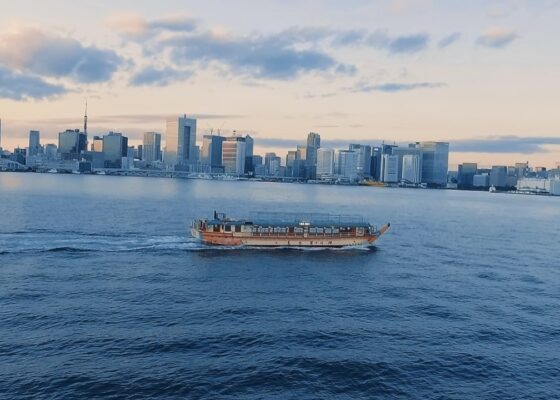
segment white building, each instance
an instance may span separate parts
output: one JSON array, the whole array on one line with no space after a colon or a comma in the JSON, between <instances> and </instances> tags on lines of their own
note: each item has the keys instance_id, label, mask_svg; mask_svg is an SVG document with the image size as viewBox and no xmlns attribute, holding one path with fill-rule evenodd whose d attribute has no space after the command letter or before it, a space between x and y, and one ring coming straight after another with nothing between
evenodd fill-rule
<instances>
[{"instance_id":1,"label":"white building","mask_svg":"<svg viewBox=\"0 0 560 400\"><path fill-rule=\"evenodd\" d=\"M224 168L224 172L227 174L239 175L243 175L245 170L246 145L244 137L226 137L222 144L222 164Z\"/></svg>"},{"instance_id":2,"label":"white building","mask_svg":"<svg viewBox=\"0 0 560 400\"><path fill-rule=\"evenodd\" d=\"M316 174L319 179L321 176L330 175L332 176L335 172L335 154L333 149L319 148L317 151L317 165Z\"/></svg>"},{"instance_id":3,"label":"white building","mask_svg":"<svg viewBox=\"0 0 560 400\"><path fill-rule=\"evenodd\" d=\"M417 184L421 183L421 174L422 170L421 163L421 159L419 155L410 155L404 155L402 161L402 180L406 183Z\"/></svg>"},{"instance_id":4,"label":"white building","mask_svg":"<svg viewBox=\"0 0 560 400\"><path fill-rule=\"evenodd\" d=\"M399 160L399 156L395 155L384 154L382 158L381 169L381 174L383 182L390 183L398 183L398 173L399 169L398 166Z\"/></svg>"}]
</instances>

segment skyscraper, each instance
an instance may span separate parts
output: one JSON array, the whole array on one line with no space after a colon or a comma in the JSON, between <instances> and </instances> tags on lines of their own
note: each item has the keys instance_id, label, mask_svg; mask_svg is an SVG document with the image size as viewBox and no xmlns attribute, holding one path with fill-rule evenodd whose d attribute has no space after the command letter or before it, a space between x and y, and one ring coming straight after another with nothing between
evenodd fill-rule
<instances>
[{"instance_id":1,"label":"skyscraper","mask_svg":"<svg viewBox=\"0 0 560 400\"><path fill-rule=\"evenodd\" d=\"M87 150L87 135L77 129L73 130L68 130L59 133L59 142L58 149L62 159L66 160L79 159L80 155Z\"/></svg>"},{"instance_id":2,"label":"skyscraper","mask_svg":"<svg viewBox=\"0 0 560 400\"><path fill-rule=\"evenodd\" d=\"M240 175L244 175L245 165L246 144L245 142L245 137L234 136L225 138L222 144L222 164L224 167L224 172L229 174Z\"/></svg>"},{"instance_id":3,"label":"skyscraper","mask_svg":"<svg viewBox=\"0 0 560 400\"><path fill-rule=\"evenodd\" d=\"M166 135L166 144L164 157L164 161L168 166L172 168L185 170L196 162L196 119L187 118L185 114L183 117L171 118L167 120Z\"/></svg>"},{"instance_id":4,"label":"skyscraper","mask_svg":"<svg viewBox=\"0 0 560 400\"><path fill-rule=\"evenodd\" d=\"M405 154L402 159L402 174L401 181L412 184L417 184L421 183L421 171L422 173L421 164L421 156L417 154Z\"/></svg>"},{"instance_id":5,"label":"skyscraper","mask_svg":"<svg viewBox=\"0 0 560 400\"><path fill-rule=\"evenodd\" d=\"M350 181L356 181L358 178L357 170L358 160L358 153L353 151L347 150L340 150L338 153L338 164L337 162L338 170L338 174Z\"/></svg>"},{"instance_id":6,"label":"skyscraper","mask_svg":"<svg viewBox=\"0 0 560 400\"><path fill-rule=\"evenodd\" d=\"M38 154L40 150L40 132L35 130L31 130L29 133L29 137L28 156L34 156Z\"/></svg>"},{"instance_id":7,"label":"skyscraper","mask_svg":"<svg viewBox=\"0 0 560 400\"><path fill-rule=\"evenodd\" d=\"M209 166L212 172L219 172L219 170L223 169L222 162L222 153L224 137L215 135L203 135L203 143L201 153L201 161L203 165Z\"/></svg>"},{"instance_id":8,"label":"skyscraper","mask_svg":"<svg viewBox=\"0 0 560 400\"><path fill-rule=\"evenodd\" d=\"M398 176L399 166L398 167L399 158L397 155L383 154L382 159L381 171L382 181L388 183L397 183L399 180Z\"/></svg>"},{"instance_id":9,"label":"skyscraper","mask_svg":"<svg viewBox=\"0 0 560 400\"><path fill-rule=\"evenodd\" d=\"M122 158L128 156L128 138L123 136L121 133L109 132L108 134L103 136L103 145L104 167L107 168L122 168Z\"/></svg>"},{"instance_id":10,"label":"skyscraper","mask_svg":"<svg viewBox=\"0 0 560 400\"><path fill-rule=\"evenodd\" d=\"M436 186L445 186L447 183L448 161L449 153L449 143L445 142L419 142L413 145L413 146L422 150L422 182Z\"/></svg>"},{"instance_id":11,"label":"skyscraper","mask_svg":"<svg viewBox=\"0 0 560 400\"><path fill-rule=\"evenodd\" d=\"M312 132L308 134L307 138L306 155L306 159L307 163L311 166L315 166L317 162L317 151L320 147L320 134Z\"/></svg>"},{"instance_id":12,"label":"skyscraper","mask_svg":"<svg viewBox=\"0 0 560 400\"><path fill-rule=\"evenodd\" d=\"M317 151L317 162L316 175L318 179L323 176L332 175L335 173L334 168L335 164L334 151L333 149L319 148Z\"/></svg>"},{"instance_id":13,"label":"skyscraper","mask_svg":"<svg viewBox=\"0 0 560 400\"><path fill-rule=\"evenodd\" d=\"M142 160L148 164L152 164L160 160L161 148L161 134L156 132L145 132L143 138L143 143L141 153Z\"/></svg>"},{"instance_id":14,"label":"skyscraper","mask_svg":"<svg viewBox=\"0 0 560 400\"><path fill-rule=\"evenodd\" d=\"M371 161L372 151L371 146L367 145L355 144L349 144L349 150L354 151L358 153L357 174L362 179L368 177L370 177L371 173Z\"/></svg>"}]
</instances>

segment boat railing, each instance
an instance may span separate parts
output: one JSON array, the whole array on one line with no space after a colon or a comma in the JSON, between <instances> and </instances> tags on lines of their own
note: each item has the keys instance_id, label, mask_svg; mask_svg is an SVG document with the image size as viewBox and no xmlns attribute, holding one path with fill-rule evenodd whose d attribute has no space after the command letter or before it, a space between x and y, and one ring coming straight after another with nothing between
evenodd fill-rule
<instances>
[{"instance_id":1,"label":"boat railing","mask_svg":"<svg viewBox=\"0 0 560 400\"><path fill-rule=\"evenodd\" d=\"M278 223L287 224L293 224L297 225L303 222L309 222L315 225L336 226L343 226L347 224L365 224L365 220L363 217L355 215L342 215L323 213L286 213L264 212L256 212L252 218L246 218L247 220L260 221L265 221L270 224Z\"/></svg>"}]
</instances>

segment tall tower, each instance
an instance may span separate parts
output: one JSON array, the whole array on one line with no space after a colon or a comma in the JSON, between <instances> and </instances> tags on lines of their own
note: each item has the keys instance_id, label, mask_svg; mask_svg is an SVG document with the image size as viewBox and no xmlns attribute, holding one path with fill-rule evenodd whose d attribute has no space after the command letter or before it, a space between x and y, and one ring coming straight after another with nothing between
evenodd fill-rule
<instances>
[{"instance_id":1,"label":"tall tower","mask_svg":"<svg viewBox=\"0 0 560 400\"><path fill-rule=\"evenodd\" d=\"M2 121L0 117L0 149L2 148L1 144L2 132L2 128L1 123Z\"/></svg>"},{"instance_id":2,"label":"tall tower","mask_svg":"<svg viewBox=\"0 0 560 400\"><path fill-rule=\"evenodd\" d=\"M84 123L84 132L87 136L87 98L85 102L85 106Z\"/></svg>"}]
</instances>

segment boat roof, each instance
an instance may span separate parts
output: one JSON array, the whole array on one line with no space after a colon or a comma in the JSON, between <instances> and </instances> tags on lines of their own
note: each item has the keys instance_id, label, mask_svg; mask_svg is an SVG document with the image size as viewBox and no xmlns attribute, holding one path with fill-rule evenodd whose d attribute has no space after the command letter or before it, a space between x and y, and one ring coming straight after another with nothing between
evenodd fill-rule
<instances>
[{"instance_id":1,"label":"boat roof","mask_svg":"<svg viewBox=\"0 0 560 400\"><path fill-rule=\"evenodd\" d=\"M362 227L371 225L362 217L350 215L339 215L315 213L256 213L254 217L238 218L231 218L227 217L221 218L216 218L207 220L208 224L240 225L251 224L261 226L285 227L298 226L303 223L307 226L314 227L334 226L347 227Z\"/></svg>"}]
</instances>

